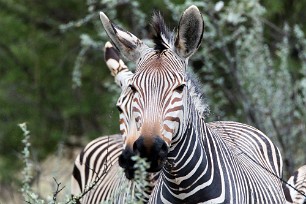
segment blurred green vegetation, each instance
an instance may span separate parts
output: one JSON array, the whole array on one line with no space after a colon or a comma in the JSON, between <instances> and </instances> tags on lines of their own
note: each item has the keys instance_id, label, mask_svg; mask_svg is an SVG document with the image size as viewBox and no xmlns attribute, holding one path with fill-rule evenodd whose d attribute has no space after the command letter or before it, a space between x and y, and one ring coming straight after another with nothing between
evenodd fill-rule
<instances>
[{"instance_id":1,"label":"blurred green vegetation","mask_svg":"<svg viewBox=\"0 0 306 204\"><path fill-rule=\"evenodd\" d=\"M93 32L93 26L89 24L69 32L61 32L59 28L60 25L79 18L86 14L87 7L85 2L79 3L72 1L13 1L0 1L1 12L0 17L0 31L1 35L0 42L0 108L0 149L0 181L11 182L15 177L13 171L22 164L17 159L23 148L21 144L22 135L16 124L26 121L32 133L31 143L37 160L41 160L56 149L59 142L68 142L70 135L80 139L85 136L88 140L100 135L118 132L118 126L112 121L117 121L118 115L112 102L112 96L117 93L108 91L101 82L113 80L109 74L104 64L102 51L86 53L86 62L82 67L82 77L83 87L72 89L72 72L76 58L80 49L80 34L84 32Z\"/></svg>"},{"instance_id":2,"label":"blurred green vegetation","mask_svg":"<svg viewBox=\"0 0 306 204\"><path fill-rule=\"evenodd\" d=\"M113 80L103 60L102 44L98 47L91 47L82 58L81 63L76 62L80 52L84 47L81 42L80 35L85 34L97 41L105 41L106 37L101 35L97 30L102 30L102 25L95 20L77 23L81 19L90 14L100 10L108 12L110 16L116 16L115 21L141 38L149 37L149 21L153 10L161 10L167 21L173 28L179 19L170 18L172 14L167 5L167 1L113 1L89 1L56 0L50 1L32 0L28 1L12 0L0 0L0 35L0 157L0 182L10 182L16 179L15 174L22 165L18 159L23 148L21 141L22 134L17 124L27 122L31 135L33 157L38 161L53 153L59 143L62 142L68 145L84 145L83 140L87 141L98 136L119 132L118 115L115 105L115 99L118 94L112 86ZM295 24L300 24L305 33L306 1L296 1L261 0L267 11L264 16L267 25L265 31L265 40L272 50L277 48L276 43L280 42L283 36L282 29L286 21L292 28ZM225 95L218 93L210 100L211 104L219 103L225 113L214 112L213 114L222 116L239 121L248 121L246 114L237 114L243 105L236 100L219 101ZM302 78L297 60L298 51L293 48L290 52L291 75L295 79ZM80 66L81 78L82 85L73 89L72 74L76 66ZM235 92L235 88L232 84L232 79L225 77L223 86ZM220 88L220 84L214 79L206 80L204 76L202 82L213 81L212 88ZM69 25L70 21L77 22L67 29L60 29L61 25ZM194 61L193 66L203 66L203 62ZM169 1L179 5L185 2L181 0ZM224 70L220 70L218 75L228 75ZM219 1L204 1L210 4L215 4ZM131 17L131 11L139 13ZM207 74L200 71L195 71L199 74ZM90 11L91 6L95 7L93 11ZM109 4L116 5L110 8Z\"/></svg>"}]
</instances>

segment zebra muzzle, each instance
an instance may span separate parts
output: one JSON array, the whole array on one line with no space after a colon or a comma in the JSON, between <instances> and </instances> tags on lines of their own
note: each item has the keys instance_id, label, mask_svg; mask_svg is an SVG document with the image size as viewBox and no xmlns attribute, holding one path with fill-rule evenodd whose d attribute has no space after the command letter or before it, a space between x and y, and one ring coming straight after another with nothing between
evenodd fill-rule
<instances>
[{"instance_id":1,"label":"zebra muzzle","mask_svg":"<svg viewBox=\"0 0 306 204\"><path fill-rule=\"evenodd\" d=\"M135 162L136 161L132 160L132 157L136 155L130 148L126 148L128 149L123 150L122 154L120 155L118 160L119 164L119 166L123 168L126 178L130 180L134 178L135 169L134 168Z\"/></svg>"},{"instance_id":2,"label":"zebra muzzle","mask_svg":"<svg viewBox=\"0 0 306 204\"><path fill-rule=\"evenodd\" d=\"M162 169L167 157L168 151L168 147L164 140L157 136L153 137L153 139L149 142L147 142L143 136L141 136L134 142L133 146L133 150L130 148L126 148L122 153L119 158L119 164L124 170L125 174L128 179L133 179L135 170L134 166L135 162L132 158L133 156L138 155L143 158L146 158L147 160L150 164L150 166L147 171L150 172L157 172L161 170Z\"/></svg>"}]
</instances>

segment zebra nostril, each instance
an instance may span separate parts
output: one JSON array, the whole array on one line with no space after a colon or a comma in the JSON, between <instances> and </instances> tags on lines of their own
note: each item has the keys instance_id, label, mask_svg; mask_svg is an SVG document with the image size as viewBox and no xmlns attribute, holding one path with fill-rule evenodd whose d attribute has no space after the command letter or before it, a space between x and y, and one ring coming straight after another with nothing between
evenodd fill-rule
<instances>
[{"instance_id":1,"label":"zebra nostril","mask_svg":"<svg viewBox=\"0 0 306 204\"><path fill-rule=\"evenodd\" d=\"M163 143L160 149L159 153L159 157L162 159L163 159L167 156L168 152L168 148L167 144L163 141Z\"/></svg>"},{"instance_id":2,"label":"zebra nostril","mask_svg":"<svg viewBox=\"0 0 306 204\"><path fill-rule=\"evenodd\" d=\"M139 155L142 156L143 155L140 155L142 152L142 149L144 149L143 145L144 143L144 139L141 137L139 138L135 141L133 145L133 149L134 153Z\"/></svg>"},{"instance_id":3,"label":"zebra nostril","mask_svg":"<svg viewBox=\"0 0 306 204\"><path fill-rule=\"evenodd\" d=\"M131 158L135 155L133 151L131 149L127 148L128 149L123 150L122 154L119 156L118 160L119 166L123 168L125 173L126 177L130 180L134 178L134 171L135 171L134 167L135 161L134 162Z\"/></svg>"},{"instance_id":4,"label":"zebra nostril","mask_svg":"<svg viewBox=\"0 0 306 204\"><path fill-rule=\"evenodd\" d=\"M140 155L140 153L138 149L139 148L133 148L133 150L136 155ZM135 147L135 146L134 145L134 147Z\"/></svg>"},{"instance_id":5,"label":"zebra nostril","mask_svg":"<svg viewBox=\"0 0 306 204\"><path fill-rule=\"evenodd\" d=\"M127 164L126 163L126 158L123 157L125 156L121 154L118 159L119 166L123 168L126 168Z\"/></svg>"}]
</instances>

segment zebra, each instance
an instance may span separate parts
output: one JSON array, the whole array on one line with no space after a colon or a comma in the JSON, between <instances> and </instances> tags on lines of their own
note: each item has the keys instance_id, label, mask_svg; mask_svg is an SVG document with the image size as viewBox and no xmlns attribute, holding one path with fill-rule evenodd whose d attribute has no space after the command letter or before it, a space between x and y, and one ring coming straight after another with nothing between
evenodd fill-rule
<instances>
[{"instance_id":1,"label":"zebra","mask_svg":"<svg viewBox=\"0 0 306 204\"><path fill-rule=\"evenodd\" d=\"M122 203L128 203L131 199L140 200L146 203L157 179L160 174L156 173L148 174L146 179L148 184L144 192L137 190L141 193L132 197L128 194L134 195L137 187L137 183L130 181L121 173L121 169L118 164L118 159L124 145L122 137L125 137L127 132L120 128L122 130L121 134L117 134L108 136L102 136L92 141L86 145L84 149L80 152L75 160L71 180L71 194L80 203L99 203L103 202ZM126 89L128 83L129 77L132 74L124 63L119 57L119 53L114 49L110 43L106 43L105 48L105 61L111 73L115 78L115 82L124 90ZM130 191L123 189L119 189L124 187L128 187L132 190ZM124 117L120 116L120 121L124 120ZM131 161L133 166L136 161ZM78 198L79 195L83 195L82 196Z\"/></svg>"},{"instance_id":2,"label":"zebra","mask_svg":"<svg viewBox=\"0 0 306 204\"><path fill-rule=\"evenodd\" d=\"M120 86L121 86L123 90L127 87L128 81L131 79L132 73L129 69L120 58L118 51L114 48L110 42L105 43L105 60L108 67L112 74L115 78L115 82ZM303 204L305 198L306 192L306 164L294 172L293 176L291 176L288 182L284 182L283 185L285 196L288 204L290 203L295 204ZM129 118L124 116L120 115L121 120L120 126L129 123ZM158 177L158 173L154 179L150 181L153 187ZM126 75L125 80L120 83L120 74L122 78L122 74ZM125 128L120 128L122 132L120 133L126 137ZM150 189L145 196L146 200L149 199L146 196L150 195L152 189ZM130 108L130 104L125 107L126 109ZM128 100L125 102L129 102L132 100ZM214 124L213 122L208 124Z\"/></svg>"},{"instance_id":3,"label":"zebra","mask_svg":"<svg viewBox=\"0 0 306 204\"><path fill-rule=\"evenodd\" d=\"M123 143L121 137L118 133L117 135L103 136L90 142L78 156L75 161L75 165L72 177L72 194L76 196L87 190L85 186L98 181L93 189L87 189L91 191L89 195L86 196L86 201L84 198L84 203L99 203L102 201L109 201L127 203L127 202L124 198L128 199L129 197L125 194L119 194L115 192L118 191L118 182L114 178L112 182L106 183L104 179L99 180L102 171L107 177L116 175L105 171L107 164L111 166L117 162L118 154L118 150L122 149ZM130 77L126 77L125 80L120 83L120 75L131 76L131 72L120 58L117 50L112 47L111 43L107 42L105 45L105 60L108 67L115 78L115 82L124 89L126 87L127 81ZM287 183L290 185L284 185L285 194L287 203L304 203L300 194L306 192L306 165L297 170ZM154 185L158 177L158 173L153 177L148 177L148 179L150 186L145 193L139 196L146 203ZM113 148L116 152L116 156L111 157L116 159L109 163L107 163L107 156L102 156L109 153ZM99 162L101 165L90 165L91 161L97 159L103 158L103 163ZM100 192L101 196L95 200L88 199L98 192ZM122 184L127 180L122 177L116 179ZM118 163L113 167L113 172L118 173ZM86 181L84 183L85 175L91 173L95 176L88 176ZM121 128L122 132L122 135L126 135L124 131L125 128ZM109 192L104 195L100 191ZM133 190L136 187L130 184ZM300 191L293 190L292 186ZM124 117L120 117L120 120L124 120ZM119 198L123 196L123 198Z\"/></svg>"},{"instance_id":4,"label":"zebra","mask_svg":"<svg viewBox=\"0 0 306 204\"><path fill-rule=\"evenodd\" d=\"M295 171L286 184L283 185L286 199L289 202L287 203L300 204L306 204L306 165L303 165Z\"/></svg>"},{"instance_id":5,"label":"zebra","mask_svg":"<svg viewBox=\"0 0 306 204\"><path fill-rule=\"evenodd\" d=\"M124 139L124 147L119 159L119 165L123 168L128 179L133 179L133 169L131 157L137 155L147 158L150 163L149 172L160 172L159 177L150 196L149 203L282 203L286 202L280 178L282 174L282 158L278 149L265 134L251 126L237 122L227 121L205 122L205 113L208 107L203 102L201 94L193 78L187 71L188 60L196 51L201 44L204 28L204 21L198 8L192 5L183 12L176 33L170 32L160 14L154 14L152 24L156 33L153 39L155 44L154 48L149 47L135 36L112 23L104 13L100 11L100 18L105 29L112 42L125 58L136 63L135 73L131 73L126 77L118 78L119 83L125 84L118 101L117 106L122 117L120 128L126 129L128 133Z\"/></svg>"}]
</instances>

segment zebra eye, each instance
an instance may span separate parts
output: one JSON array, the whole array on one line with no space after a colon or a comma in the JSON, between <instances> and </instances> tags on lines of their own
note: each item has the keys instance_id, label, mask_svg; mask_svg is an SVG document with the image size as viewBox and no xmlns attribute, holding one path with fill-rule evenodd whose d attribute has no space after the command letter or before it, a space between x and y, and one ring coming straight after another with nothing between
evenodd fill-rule
<instances>
[{"instance_id":1,"label":"zebra eye","mask_svg":"<svg viewBox=\"0 0 306 204\"><path fill-rule=\"evenodd\" d=\"M130 88L134 93L137 92L136 88L132 85L130 84L129 86Z\"/></svg>"},{"instance_id":2,"label":"zebra eye","mask_svg":"<svg viewBox=\"0 0 306 204\"><path fill-rule=\"evenodd\" d=\"M120 114L124 112L123 111L121 107L117 105L118 106L116 106Z\"/></svg>"},{"instance_id":3,"label":"zebra eye","mask_svg":"<svg viewBox=\"0 0 306 204\"><path fill-rule=\"evenodd\" d=\"M182 84L178 86L173 90L178 92L181 93L186 85L184 84Z\"/></svg>"}]
</instances>

